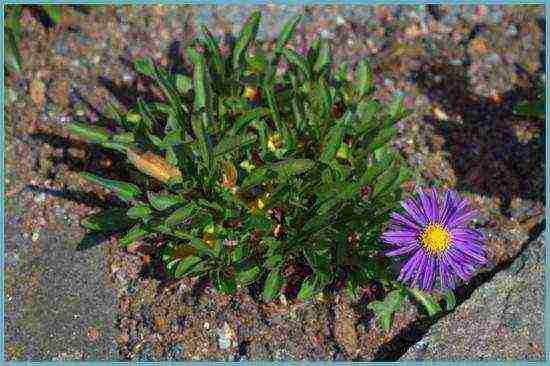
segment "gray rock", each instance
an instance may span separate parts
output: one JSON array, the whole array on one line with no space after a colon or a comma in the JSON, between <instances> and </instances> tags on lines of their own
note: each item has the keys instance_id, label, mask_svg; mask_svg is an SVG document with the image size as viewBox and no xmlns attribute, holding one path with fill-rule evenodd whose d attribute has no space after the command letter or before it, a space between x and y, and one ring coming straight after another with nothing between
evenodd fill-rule
<instances>
[{"instance_id":1,"label":"gray rock","mask_svg":"<svg viewBox=\"0 0 550 366\"><path fill-rule=\"evenodd\" d=\"M476 290L471 297L450 314L436 323L422 339L409 349L402 359L409 360L515 360L523 359L540 360L544 358L544 235L541 234L507 269L497 273L493 279Z\"/></svg>"}]
</instances>

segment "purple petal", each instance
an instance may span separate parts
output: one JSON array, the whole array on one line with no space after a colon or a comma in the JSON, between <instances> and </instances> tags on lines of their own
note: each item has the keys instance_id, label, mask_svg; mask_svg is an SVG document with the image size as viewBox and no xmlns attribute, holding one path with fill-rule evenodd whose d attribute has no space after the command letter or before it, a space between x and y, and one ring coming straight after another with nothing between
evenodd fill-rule
<instances>
[{"instance_id":1,"label":"purple petal","mask_svg":"<svg viewBox=\"0 0 550 366\"><path fill-rule=\"evenodd\" d=\"M482 244L484 241L484 236L480 231L468 228L455 228L449 231L452 237L453 238L458 238L463 240L476 242Z\"/></svg>"},{"instance_id":2,"label":"purple petal","mask_svg":"<svg viewBox=\"0 0 550 366\"><path fill-rule=\"evenodd\" d=\"M453 241L453 245L461 245L468 248L468 249L473 251L481 255L485 255L485 248L482 246L472 241L463 239L464 238L454 238Z\"/></svg>"},{"instance_id":3,"label":"purple petal","mask_svg":"<svg viewBox=\"0 0 550 366\"><path fill-rule=\"evenodd\" d=\"M411 217L423 226L427 225L429 221L428 217L427 217L419 207L420 206L414 199L410 198L408 199L402 203L402 206L407 212Z\"/></svg>"},{"instance_id":4,"label":"purple petal","mask_svg":"<svg viewBox=\"0 0 550 366\"><path fill-rule=\"evenodd\" d=\"M456 243L453 247L453 249L458 251L467 256L473 259L479 263L480 264L484 264L488 261L487 260L484 255L478 254L475 250L471 250L471 248L461 243Z\"/></svg>"},{"instance_id":5,"label":"purple petal","mask_svg":"<svg viewBox=\"0 0 550 366\"><path fill-rule=\"evenodd\" d=\"M439 219L439 205L438 200L437 191L435 187L432 187L431 204L432 216L433 214L433 220L436 221Z\"/></svg>"},{"instance_id":6,"label":"purple petal","mask_svg":"<svg viewBox=\"0 0 550 366\"><path fill-rule=\"evenodd\" d=\"M453 255L452 255L450 250L448 250L444 255L446 263L446 265L447 263L451 269L452 267L453 272L465 281L468 281L470 277L470 274L468 270L470 268L464 262L460 261Z\"/></svg>"},{"instance_id":7,"label":"purple petal","mask_svg":"<svg viewBox=\"0 0 550 366\"><path fill-rule=\"evenodd\" d=\"M436 259L430 256L427 256L427 262L425 268L422 286L423 290L430 291L433 286L434 272Z\"/></svg>"},{"instance_id":8,"label":"purple petal","mask_svg":"<svg viewBox=\"0 0 550 366\"><path fill-rule=\"evenodd\" d=\"M414 278L412 281L412 286L416 288L419 279L421 278L424 273L426 269L426 263L428 259L429 255L425 253L422 251L419 252L424 253L418 263L417 270L415 274Z\"/></svg>"},{"instance_id":9,"label":"purple petal","mask_svg":"<svg viewBox=\"0 0 550 366\"><path fill-rule=\"evenodd\" d=\"M419 244L416 241L415 243L404 246L385 252L385 256L395 256L408 254L420 248Z\"/></svg>"},{"instance_id":10,"label":"purple petal","mask_svg":"<svg viewBox=\"0 0 550 366\"><path fill-rule=\"evenodd\" d=\"M409 244L417 241L418 233L412 230L400 230L388 231L382 234L381 237L386 243L395 244L399 245L400 244Z\"/></svg>"},{"instance_id":11,"label":"purple petal","mask_svg":"<svg viewBox=\"0 0 550 366\"><path fill-rule=\"evenodd\" d=\"M439 216L439 221L443 226L447 226L447 222L450 215L453 211L453 208L452 203L453 203L451 190L450 192L448 189L445 193L443 208Z\"/></svg>"},{"instance_id":12,"label":"purple petal","mask_svg":"<svg viewBox=\"0 0 550 366\"><path fill-rule=\"evenodd\" d=\"M423 250L419 250L415 255L408 260L402 268L400 272L400 274L398 278L399 281L407 282L412 275L413 273L413 269L418 267L417 265L419 260L421 259L424 254Z\"/></svg>"},{"instance_id":13,"label":"purple petal","mask_svg":"<svg viewBox=\"0 0 550 366\"><path fill-rule=\"evenodd\" d=\"M451 228L459 227L468 221L478 216L478 211L474 209L472 209L465 212L458 214L455 212L452 216L450 220L448 220L448 227Z\"/></svg>"},{"instance_id":14,"label":"purple petal","mask_svg":"<svg viewBox=\"0 0 550 366\"><path fill-rule=\"evenodd\" d=\"M419 188L416 191L421 204L421 207L420 207L422 211L429 220L430 221L434 221L435 217L434 219L433 213L431 209L431 204L429 199L427 195Z\"/></svg>"},{"instance_id":15,"label":"purple petal","mask_svg":"<svg viewBox=\"0 0 550 366\"><path fill-rule=\"evenodd\" d=\"M455 287L453 276L450 273L450 271L445 259L439 259L439 271L441 279L442 286L444 289L453 288Z\"/></svg>"},{"instance_id":16,"label":"purple petal","mask_svg":"<svg viewBox=\"0 0 550 366\"><path fill-rule=\"evenodd\" d=\"M393 213L389 216L396 222L400 224L416 230L421 232L422 228L419 225L415 223L409 218L407 216L401 215L398 213Z\"/></svg>"}]
</instances>

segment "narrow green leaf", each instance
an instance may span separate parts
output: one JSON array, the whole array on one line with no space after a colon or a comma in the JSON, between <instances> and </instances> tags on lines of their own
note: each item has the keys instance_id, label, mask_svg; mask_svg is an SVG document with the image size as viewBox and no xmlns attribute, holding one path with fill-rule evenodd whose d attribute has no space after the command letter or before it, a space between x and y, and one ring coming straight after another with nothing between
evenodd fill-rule
<instances>
[{"instance_id":1,"label":"narrow green leaf","mask_svg":"<svg viewBox=\"0 0 550 366\"><path fill-rule=\"evenodd\" d=\"M223 155L245 147L254 144L258 138L253 134L248 134L243 136L227 134L214 148L213 151L214 156L218 157Z\"/></svg>"},{"instance_id":2,"label":"narrow green leaf","mask_svg":"<svg viewBox=\"0 0 550 366\"><path fill-rule=\"evenodd\" d=\"M58 24L60 21L61 17L61 13L60 6L50 5L41 5L44 10L48 15L53 22L54 24Z\"/></svg>"},{"instance_id":3,"label":"narrow green leaf","mask_svg":"<svg viewBox=\"0 0 550 366\"><path fill-rule=\"evenodd\" d=\"M326 164L329 164L336 154L341 144L343 139L346 126L351 122L353 115L352 111L347 111L345 116L338 121L329 131L328 135L328 139L323 149L320 159L320 161Z\"/></svg>"},{"instance_id":4,"label":"narrow green leaf","mask_svg":"<svg viewBox=\"0 0 550 366\"><path fill-rule=\"evenodd\" d=\"M205 39L206 46L211 56L213 63L215 71L223 78L225 73L225 69L217 40L213 37L211 33L205 25L202 25L202 29Z\"/></svg>"},{"instance_id":5,"label":"narrow green leaf","mask_svg":"<svg viewBox=\"0 0 550 366\"><path fill-rule=\"evenodd\" d=\"M193 215L197 211L197 207L195 203L191 202L185 206L178 209L168 216L165 223L170 226L179 224Z\"/></svg>"},{"instance_id":6,"label":"narrow green leaf","mask_svg":"<svg viewBox=\"0 0 550 366\"><path fill-rule=\"evenodd\" d=\"M108 141L110 138L110 134L109 130L103 127L88 125L89 124L79 123L75 122L68 125L67 127L70 132L89 142L94 143L99 143Z\"/></svg>"},{"instance_id":7,"label":"narrow green leaf","mask_svg":"<svg viewBox=\"0 0 550 366\"><path fill-rule=\"evenodd\" d=\"M297 14L291 18L284 24L282 28L281 33L277 39L274 51L275 55L280 55L285 49L286 45L293 35L297 25L301 20L303 16L302 14Z\"/></svg>"},{"instance_id":8,"label":"narrow green leaf","mask_svg":"<svg viewBox=\"0 0 550 366\"><path fill-rule=\"evenodd\" d=\"M177 266L174 274L176 278L180 278L184 276L190 272L193 268L201 262L202 262L202 258L201 258L197 256L189 256L179 261L178 266Z\"/></svg>"},{"instance_id":9,"label":"narrow green leaf","mask_svg":"<svg viewBox=\"0 0 550 366\"><path fill-rule=\"evenodd\" d=\"M236 291L236 281L234 277L228 275L221 271L216 271L214 280L216 287L221 293L228 294L234 294Z\"/></svg>"},{"instance_id":10,"label":"narrow green leaf","mask_svg":"<svg viewBox=\"0 0 550 366\"><path fill-rule=\"evenodd\" d=\"M308 276L302 283L300 290L297 296L300 300L304 301L309 299L314 294L315 290L315 281L313 276Z\"/></svg>"},{"instance_id":11,"label":"narrow green leaf","mask_svg":"<svg viewBox=\"0 0 550 366\"><path fill-rule=\"evenodd\" d=\"M327 41L323 40L320 47L319 54L317 58L316 62L313 68L314 72L318 74L322 74L330 65L332 61L331 58L330 50L330 46Z\"/></svg>"},{"instance_id":12,"label":"narrow green leaf","mask_svg":"<svg viewBox=\"0 0 550 366\"><path fill-rule=\"evenodd\" d=\"M314 161L307 159L291 159L275 163L269 166L270 169L274 171L278 174L285 176L290 176L298 174L302 174L310 169L315 165Z\"/></svg>"},{"instance_id":13,"label":"narrow green leaf","mask_svg":"<svg viewBox=\"0 0 550 366\"><path fill-rule=\"evenodd\" d=\"M196 111L200 111L201 109L206 108L206 70L204 56L191 47L187 47L187 52L189 56L194 64L193 80L194 92L195 93L194 108Z\"/></svg>"},{"instance_id":14,"label":"narrow green leaf","mask_svg":"<svg viewBox=\"0 0 550 366\"><path fill-rule=\"evenodd\" d=\"M145 227L140 224L137 224L128 231L126 235L119 240L120 244L125 247L139 239L149 234L149 232Z\"/></svg>"},{"instance_id":15,"label":"narrow green leaf","mask_svg":"<svg viewBox=\"0 0 550 366\"><path fill-rule=\"evenodd\" d=\"M114 142L131 143L135 141L134 133L130 132L126 132L124 133L114 134L112 138Z\"/></svg>"},{"instance_id":16,"label":"narrow green leaf","mask_svg":"<svg viewBox=\"0 0 550 366\"><path fill-rule=\"evenodd\" d=\"M112 209L100 213L89 216L85 218L81 221L81 225L86 228L93 231L110 232L125 229L129 227L135 221L131 219L124 215L125 209Z\"/></svg>"},{"instance_id":17,"label":"narrow green leaf","mask_svg":"<svg viewBox=\"0 0 550 366\"><path fill-rule=\"evenodd\" d=\"M200 239L196 238L197 237L192 237L189 242L190 245L196 249L199 253L200 254L206 254L214 257L216 256L214 251Z\"/></svg>"},{"instance_id":18,"label":"narrow green leaf","mask_svg":"<svg viewBox=\"0 0 550 366\"><path fill-rule=\"evenodd\" d=\"M305 80L309 80L311 77L309 66L307 65L307 61L305 57L290 49L285 48L283 51L283 54L290 64L295 65L305 77Z\"/></svg>"},{"instance_id":19,"label":"narrow green leaf","mask_svg":"<svg viewBox=\"0 0 550 366\"><path fill-rule=\"evenodd\" d=\"M267 115L270 111L266 108L254 108L238 118L237 119L232 129L231 133L235 135L239 133L242 129L247 127L251 123L263 116Z\"/></svg>"},{"instance_id":20,"label":"narrow green leaf","mask_svg":"<svg viewBox=\"0 0 550 366\"><path fill-rule=\"evenodd\" d=\"M251 267L237 272L236 278L237 282L238 283L242 286L246 286L254 282L258 277L260 273L260 267L256 265L256 266Z\"/></svg>"},{"instance_id":21,"label":"narrow green leaf","mask_svg":"<svg viewBox=\"0 0 550 366\"><path fill-rule=\"evenodd\" d=\"M415 288L410 288L409 291L424 307L428 311L429 316L433 316L442 311L442 310L438 303L435 302L431 296L431 295L420 290Z\"/></svg>"},{"instance_id":22,"label":"narrow green leaf","mask_svg":"<svg viewBox=\"0 0 550 366\"><path fill-rule=\"evenodd\" d=\"M147 204L146 204L141 203L129 209L126 213L127 216L134 219L140 219L148 217L151 215L152 211Z\"/></svg>"},{"instance_id":23,"label":"narrow green leaf","mask_svg":"<svg viewBox=\"0 0 550 366\"><path fill-rule=\"evenodd\" d=\"M180 74L176 74L176 87L179 92L184 95L193 88L193 80L187 76L185 75Z\"/></svg>"},{"instance_id":24,"label":"narrow green leaf","mask_svg":"<svg viewBox=\"0 0 550 366\"><path fill-rule=\"evenodd\" d=\"M107 189L111 190L118 196L122 199L128 201L142 193L138 186L133 184L102 178L93 174L86 172L82 172L78 174L84 178L92 182L100 185Z\"/></svg>"},{"instance_id":25,"label":"narrow green leaf","mask_svg":"<svg viewBox=\"0 0 550 366\"><path fill-rule=\"evenodd\" d=\"M142 74L151 77L155 77L155 67L153 61L149 58L142 58L144 59L139 59L134 61L134 66L137 71Z\"/></svg>"},{"instance_id":26,"label":"narrow green leaf","mask_svg":"<svg viewBox=\"0 0 550 366\"><path fill-rule=\"evenodd\" d=\"M452 311L456 306L456 298L452 289L448 289L445 294L446 310L448 311Z\"/></svg>"},{"instance_id":27,"label":"narrow green leaf","mask_svg":"<svg viewBox=\"0 0 550 366\"><path fill-rule=\"evenodd\" d=\"M142 98L138 98L137 103L138 109L142 117L142 119L145 123L148 129L152 130L157 123L156 120L148 106L143 100Z\"/></svg>"},{"instance_id":28,"label":"narrow green leaf","mask_svg":"<svg viewBox=\"0 0 550 366\"><path fill-rule=\"evenodd\" d=\"M151 192L147 192L148 199L151 204L155 209L160 211L165 210L175 205L183 202L181 196L168 194L169 195L158 194Z\"/></svg>"},{"instance_id":29,"label":"narrow green leaf","mask_svg":"<svg viewBox=\"0 0 550 366\"><path fill-rule=\"evenodd\" d=\"M250 43L255 39L261 18L261 12L257 11L251 15L250 19L246 22L241 31L235 45L232 56L232 62L233 70L236 71L240 69L241 62L243 54Z\"/></svg>"},{"instance_id":30,"label":"narrow green leaf","mask_svg":"<svg viewBox=\"0 0 550 366\"><path fill-rule=\"evenodd\" d=\"M356 71L357 86L356 88L360 99L361 98L369 94L373 90L374 86L374 81L373 76L372 69L369 62L365 59L360 62Z\"/></svg>"},{"instance_id":31,"label":"narrow green leaf","mask_svg":"<svg viewBox=\"0 0 550 366\"><path fill-rule=\"evenodd\" d=\"M119 142L102 142L101 145L103 147L121 152L121 153L126 154L128 149L131 146L127 143Z\"/></svg>"},{"instance_id":32,"label":"narrow green leaf","mask_svg":"<svg viewBox=\"0 0 550 366\"><path fill-rule=\"evenodd\" d=\"M282 276L279 270L275 268L275 270L270 271L266 280L262 295L265 302L269 302L278 295L283 282Z\"/></svg>"}]
</instances>

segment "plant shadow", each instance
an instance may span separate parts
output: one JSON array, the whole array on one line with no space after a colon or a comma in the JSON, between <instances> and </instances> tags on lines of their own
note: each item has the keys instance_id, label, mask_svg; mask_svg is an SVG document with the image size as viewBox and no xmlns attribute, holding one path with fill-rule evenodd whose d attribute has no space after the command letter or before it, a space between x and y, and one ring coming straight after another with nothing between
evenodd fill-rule
<instances>
[{"instance_id":1,"label":"plant shadow","mask_svg":"<svg viewBox=\"0 0 550 366\"><path fill-rule=\"evenodd\" d=\"M510 205L513 198L518 198L544 202L545 132L543 119L519 116L514 113L514 109L521 101L532 101L536 99L540 77L544 70L542 66L531 74L518 64L514 65L521 80L513 88L497 98L482 97L474 93L468 74L471 63L469 56L462 65L452 65L448 59L431 60L414 72L414 80L419 88L429 99L432 105L439 106L447 116L458 116L458 122L444 117L438 120L432 115L423 115L423 122L434 127L436 134L444 138L443 148L456 177L456 186L463 190L473 192L500 200L500 212L510 218ZM540 132L538 136L520 140L520 131L526 128ZM544 21L538 25L544 30Z\"/></svg>"}]
</instances>

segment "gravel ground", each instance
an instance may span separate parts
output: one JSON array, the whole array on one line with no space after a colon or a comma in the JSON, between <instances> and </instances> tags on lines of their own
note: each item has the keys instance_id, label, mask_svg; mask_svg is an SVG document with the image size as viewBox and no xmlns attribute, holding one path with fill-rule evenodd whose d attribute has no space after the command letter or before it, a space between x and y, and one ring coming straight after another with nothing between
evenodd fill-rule
<instances>
[{"instance_id":1,"label":"gravel ground","mask_svg":"<svg viewBox=\"0 0 550 366\"><path fill-rule=\"evenodd\" d=\"M70 138L63 128L70 120L98 121L108 100L127 107L139 97L153 97L131 69L130 60L149 55L160 64L178 69L184 61L181 50L192 40L200 23L205 22L216 36L238 31L251 10L262 9L264 19L258 36L269 43L276 36L285 20L301 10L307 14L292 44L301 53L318 34L332 42L336 63L369 57L376 71L377 97L385 101L400 92L415 113L399 125L401 132L394 145L405 153L419 183L453 187L470 197L481 213L476 225L486 233L490 263L471 284L463 286L458 293L460 307L448 317L449 327L483 328L483 318L460 316L466 306L491 307L490 298L472 294L505 267L521 253L531 253L529 236L539 228L544 212L544 122L512 115L511 108L518 100L534 98L534 83L544 77L544 7L540 5L504 6L269 6L114 6L64 7L60 25L48 29L27 10L23 11L21 53L25 63L23 73L5 77L5 185L6 189L5 292L6 353L8 360L101 359L160 360L270 360L281 359L344 360L398 359L436 322L409 304L396 316L391 333L383 335L365 307L377 291L369 291L359 303L350 303L337 292L304 304L282 298L269 306L258 301L257 289L240 289L234 299L212 293L209 287L189 281L169 285L148 274L151 258L147 253L122 251L112 240L85 237L77 222L85 215L112 204L110 196L78 178L75 173L85 168L105 176L124 178L122 158ZM544 350L540 347L510 348L508 359L542 359ZM519 333L505 341L543 345L540 332ZM433 358L444 358L443 351L460 360L472 357L469 348L461 351L435 347ZM508 310L513 313L519 304L510 301ZM527 276L522 280L531 285L535 278ZM541 321L533 317L531 325Z\"/></svg>"}]
</instances>

